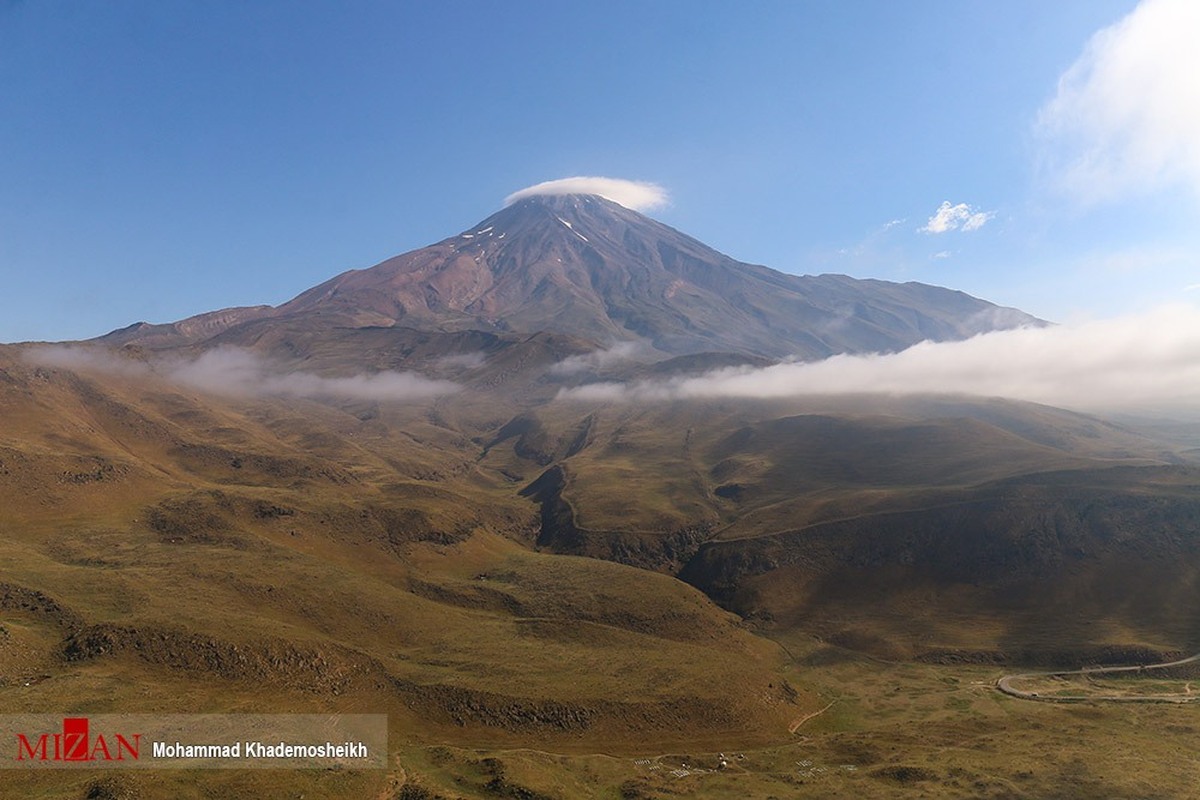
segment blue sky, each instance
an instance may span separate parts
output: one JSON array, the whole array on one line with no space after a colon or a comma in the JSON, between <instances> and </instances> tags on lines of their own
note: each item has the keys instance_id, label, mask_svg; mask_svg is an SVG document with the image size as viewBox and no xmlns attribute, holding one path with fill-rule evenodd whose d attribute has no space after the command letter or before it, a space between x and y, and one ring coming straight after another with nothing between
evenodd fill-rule
<instances>
[{"instance_id":1,"label":"blue sky","mask_svg":"<svg viewBox=\"0 0 1200 800\"><path fill-rule=\"evenodd\" d=\"M464 230L499 207L506 195L537 182L580 174L653 181L668 190L672 202L651 214L737 258L796 273L828 272L947 285L1057 321L1132 312L1198 295L1200 163L1200 66L1162 40L1181 30L1192 43L1200 37L1188 0L1012 2L483 2L373 3L0 0L0 341L87 338L139 320L162 322L225 306L280 302L345 269L360 268ZM958 227L929 224L943 202L958 210Z\"/></svg>"}]
</instances>

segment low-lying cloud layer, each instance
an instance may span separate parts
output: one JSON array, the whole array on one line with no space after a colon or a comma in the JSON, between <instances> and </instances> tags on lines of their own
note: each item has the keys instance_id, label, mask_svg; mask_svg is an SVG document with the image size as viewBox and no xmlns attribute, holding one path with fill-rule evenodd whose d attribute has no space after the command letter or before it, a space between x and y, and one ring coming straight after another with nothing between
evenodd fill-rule
<instances>
[{"instance_id":1,"label":"low-lying cloud layer","mask_svg":"<svg viewBox=\"0 0 1200 800\"><path fill-rule=\"evenodd\" d=\"M422 399L454 392L461 388L453 382L429 379L415 373L388 371L344 377L327 377L300 371L288 371L247 350L236 348L222 348L209 351L192 360L163 360L147 364L127 358L101 348L52 345L29 350L26 358L34 364L71 369L87 369L128 376L157 374L174 382L212 393L243 397L282 396L321 399L352 399L376 401L398 401Z\"/></svg>"},{"instance_id":2,"label":"low-lying cloud layer","mask_svg":"<svg viewBox=\"0 0 1200 800\"><path fill-rule=\"evenodd\" d=\"M73 370L90 370L126 376L146 375L150 372L149 366L144 362L122 356L115 351L96 347L61 345L39 345L26 350L23 358L29 363L40 366Z\"/></svg>"},{"instance_id":3,"label":"low-lying cloud layer","mask_svg":"<svg viewBox=\"0 0 1200 800\"><path fill-rule=\"evenodd\" d=\"M780 398L792 396L849 393L915 394L941 393L1004 397L1091 411L1186 410L1200 406L1200 308L1178 305L1135 316L1042 328L1026 328L985 334L960 342L922 343L894 355L836 356L819 362L787 363L756 369L724 369L697 377L627 384L599 383L562 391L563 400L642 401L713 397Z\"/></svg>"},{"instance_id":4,"label":"low-lying cloud layer","mask_svg":"<svg viewBox=\"0 0 1200 800\"><path fill-rule=\"evenodd\" d=\"M551 366L550 370L551 374L568 375L596 370L636 359L641 355L647 355L648 348L636 342L620 342L607 349L596 350L582 355L571 356Z\"/></svg>"},{"instance_id":5,"label":"low-lying cloud layer","mask_svg":"<svg viewBox=\"0 0 1200 800\"><path fill-rule=\"evenodd\" d=\"M668 201L668 195L665 189L653 183L603 177L587 177L579 176L543 182L518 191L505 198L504 206L532 196L580 194L598 195L635 211L644 211L664 206Z\"/></svg>"},{"instance_id":6,"label":"low-lying cloud layer","mask_svg":"<svg viewBox=\"0 0 1200 800\"><path fill-rule=\"evenodd\" d=\"M208 391L237 395L265 395L319 398L345 398L378 401L427 398L456 391L458 386L450 381L432 380L416 374L390 371L332 378L299 371L278 372L267 362L247 350L223 348L206 352L195 360L168 368L168 374L175 380Z\"/></svg>"}]
</instances>

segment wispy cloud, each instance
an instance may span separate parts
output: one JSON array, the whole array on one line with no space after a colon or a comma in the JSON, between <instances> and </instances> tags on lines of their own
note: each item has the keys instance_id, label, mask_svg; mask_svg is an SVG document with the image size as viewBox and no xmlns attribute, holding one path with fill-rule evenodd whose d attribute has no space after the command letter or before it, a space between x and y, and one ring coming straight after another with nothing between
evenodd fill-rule
<instances>
[{"instance_id":1,"label":"wispy cloud","mask_svg":"<svg viewBox=\"0 0 1200 800\"><path fill-rule=\"evenodd\" d=\"M1144 0L1126 18L1094 35L1077 61L1060 78L1055 96L1040 111L1036 128L1046 149L1043 155L1051 179L1086 202L1112 199L1130 191L1143 191L1181 183L1200 194L1200 49L1195 46L1200 27L1200 4L1192 0Z\"/></svg>"},{"instance_id":2,"label":"wispy cloud","mask_svg":"<svg viewBox=\"0 0 1200 800\"><path fill-rule=\"evenodd\" d=\"M1159 272L1174 267L1186 267L1196 263L1196 258L1190 256L1187 250L1181 247L1150 245L1131 247L1093 255L1086 256L1084 260L1090 271L1094 272L1098 270L1109 273L1138 273Z\"/></svg>"},{"instance_id":3,"label":"wispy cloud","mask_svg":"<svg viewBox=\"0 0 1200 800\"><path fill-rule=\"evenodd\" d=\"M931 234L940 234L958 230L967 232L977 230L982 227L996 215L994 211L979 211L964 203L953 204L949 201L943 201L936 211L918 231Z\"/></svg>"},{"instance_id":4,"label":"wispy cloud","mask_svg":"<svg viewBox=\"0 0 1200 800\"><path fill-rule=\"evenodd\" d=\"M90 370L127 376L145 375L154 372L172 381L211 393L244 397L271 396L360 399L381 401L421 399L456 392L460 387L453 382L429 379L415 373L388 371L344 377L328 377L300 371L289 371L247 350L236 348L220 348L206 352L193 360L164 359L149 363L131 360L105 348L52 345L31 349L25 357L34 364L76 370Z\"/></svg>"},{"instance_id":5,"label":"wispy cloud","mask_svg":"<svg viewBox=\"0 0 1200 800\"><path fill-rule=\"evenodd\" d=\"M838 356L819 362L781 364L759 369L725 369L698 377L627 384L591 384L561 392L562 399L636 402L701 397L781 398L791 396L849 393L941 393L1007 397L1084 410L1124 410L1166 408L1195 408L1200 402L1200 308L1180 305L1133 316L1068 325L993 332L955 343L922 343L899 353L886 355Z\"/></svg>"},{"instance_id":6,"label":"wispy cloud","mask_svg":"<svg viewBox=\"0 0 1200 800\"><path fill-rule=\"evenodd\" d=\"M637 342L620 342L606 349L596 350L585 354L569 357L553 365L549 370L552 374L567 375L593 371L616 364L630 361L645 353L647 348Z\"/></svg>"},{"instance_id":7,"label":"wispy cloud","mask_svg":"<svg viewBox=\"0 0 1200 800\"><path fill-rule=\"evenodd\" d=\"M100 347L50 344L33 346L23 352L23 357L26 362L39 366L75 370L91 370L126 376L135 376L147 374L151 371L146 363L123 355L118 351Z\"/></svg>"},{"instance_id":8,"label":"wispy cloud","mask_svg":"<svg viewBox=\"0 0 1200 800\"><path fill-rule=\"evenodd\" d=\"M486 362L486 354L482 352L474 352L445 356L435 359L433 363L436 368L454 370L463 369L461 370L472 369L480 366Z\"/></svg>"},{"instance_id":9,"label":"wispy cloud","mask_svg":"<svg viewBox=\"0 0 1200 800\"><path fill-rule=\"evenodd\" d=\"M591 194L600 196L636 211L650 210L666 205L669 200L668 192L662 187L653 183L603 177L587 177L579 176L543 182L517 191L505 198L504 206L532 196L546 195Z\"/></svg>"},{"instance_id":10,"label":"wispy cloud","mask_svg":"<svg viewBox=\"0 0 1200 800\"><path fill-rule=\"evenodd\" d=\"M250 396L288 396L318 398L346 398L381 401L421 399L454 392L459 387L450 381L432 380L414 373L387 371L343 377L327 377L300 371L284 371L247 350L231 348L220 348L206 352L193 361L167 367L166 372L172 379L210 392Z\"/></svg>"},{"instance_id":11,"label":"wispy cloud","mask_svg":"<svg viewBox=\"0 0 1200 800\"><path fill-rule=\"evenodd\" d=\"M834 251L837 256L842 257L859 258L872 252L891 237L890 232L907 222L907 219L894 218L870 230L863 239L851 246L842 247Z\"/></svg>"}]
</instances>

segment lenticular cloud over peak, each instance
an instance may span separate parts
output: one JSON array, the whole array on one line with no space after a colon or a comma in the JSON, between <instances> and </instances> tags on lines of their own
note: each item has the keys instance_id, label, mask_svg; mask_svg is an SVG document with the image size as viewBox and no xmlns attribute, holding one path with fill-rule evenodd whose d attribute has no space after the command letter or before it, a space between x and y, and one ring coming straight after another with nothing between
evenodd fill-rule
<instances>
[{"instance_id":1,"label":"lenticular cloud over peak","mask_svg":"<svg viewBox=\"0 0 1200 800\"><path fill-rule=\"evenodd\" d=\"M668 203L668 195L665 189L654 183L603 177L590 177L578 176L543 182L520 190L505 198L504 206L532 196L586 194L597 195L635 211L642 211L660 207Z\"/></svg>"}]
</instances>

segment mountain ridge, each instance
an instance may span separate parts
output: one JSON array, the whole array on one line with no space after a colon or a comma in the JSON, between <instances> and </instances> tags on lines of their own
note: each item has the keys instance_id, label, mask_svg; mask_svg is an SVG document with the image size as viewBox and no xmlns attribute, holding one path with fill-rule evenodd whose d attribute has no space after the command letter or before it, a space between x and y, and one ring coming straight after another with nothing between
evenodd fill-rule
<instances>
[{"instance_id":1,"label":"mountain ridge","mask_svg":"<svg viewBox=\"0 0 1200 800\"><path fill-rule=\"evenodd\" d=\"M798 276L738 261L669 226L593 194L525 197L459 234L364 269L348 270L277 306L234 307L198 315L166 325L135 324L98 338L108 344L138 343L153 348L200 344L215 336L236 344L234 332L248 323L268 319L326 329L404 326L434 332L485 331L531 333L546 331L593 341L599 348L632 341L667 357L721 351L754 357L816 359L840 353L893 352L924 340L958 340L986 331L1046 323L1017 310L1001 307L958 291L912 282L903 284L831 274Z\"/></svg>"}]
</instances>

